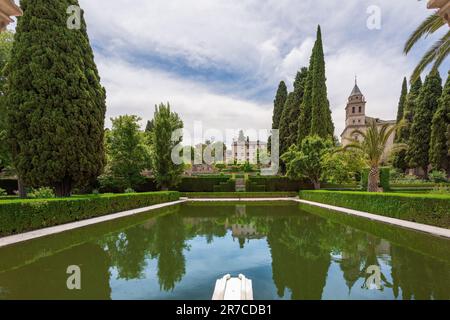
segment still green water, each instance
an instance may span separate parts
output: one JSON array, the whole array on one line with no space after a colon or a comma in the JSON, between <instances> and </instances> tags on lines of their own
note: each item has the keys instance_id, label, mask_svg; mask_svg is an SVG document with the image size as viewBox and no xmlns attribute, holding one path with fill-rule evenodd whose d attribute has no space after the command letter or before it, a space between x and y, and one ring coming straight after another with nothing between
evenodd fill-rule
<instances>
[{"instance_id":1,"label":"still green water","mask_svg":"<svg viewBox=\"0 0 450 320\"><path fill-rule=\"evenodd\" d=\"M293 202L267 203L186 203L131 217L104 223L14 245L0 249L0 299L210 299L217 279L228 273L235 275L242 273L253 280L254 299L450 299L450 241L411 231ZM68 277L67 268L71 265L79 266L81 271L81 290L68 290L66 283Z\"/></svg>"}]
</instances>

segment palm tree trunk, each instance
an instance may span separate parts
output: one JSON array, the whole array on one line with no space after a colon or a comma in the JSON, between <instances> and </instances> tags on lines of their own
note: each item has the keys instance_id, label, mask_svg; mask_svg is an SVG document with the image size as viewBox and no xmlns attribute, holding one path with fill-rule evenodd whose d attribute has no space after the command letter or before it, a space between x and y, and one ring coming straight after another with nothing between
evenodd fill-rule
<instances>
[{"instance_id":1,"label":"palm tree trunk","mask_svg":"<svg viewBox=\"0 0 450 320\"><path fill-rule=\"evenodd\" d=\"M378 192L379 190L379 186L378 188L379 182L379 170L378 166L372 166L369 173L368 178L368 191L371 192Z\"/></svg>"}]
</instances>

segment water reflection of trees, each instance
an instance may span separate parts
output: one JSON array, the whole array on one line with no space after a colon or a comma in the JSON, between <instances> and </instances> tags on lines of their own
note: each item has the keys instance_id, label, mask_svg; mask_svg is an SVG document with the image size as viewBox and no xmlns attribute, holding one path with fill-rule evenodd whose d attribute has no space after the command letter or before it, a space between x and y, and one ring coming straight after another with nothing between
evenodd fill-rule
<instances>
[{"instance_id":1,"label":"water reflection of trees","mask_svg":"<svg viewBox=\"0 0 450 320\"><path fill-rule=\"evenodd\" d=\"M395 297L414 298L427 299L434 298L449 299L450 272L447 263L435 259L400 246L392 245L387 241L343 224L310 214L299 214L296 206L280 206L275 214L264 206L247 206L244 210L241 206L238 211L233 204L216 209L216 207L204 206L182 207L182 212L176 212L150 220L146 223L109 236L102 244L110 256L111 263L117 270L119 278L128 279L142 278L148 259L157 259L157 273L161 290L172 291L185 274L186 264L184 251L188 250L187 241L200 236L205 238L208 243L212 243L215 237L224 237L229 231L234 236L238 237L242 247L248 239L266 237L272 258L272 268L273 280L279 296L284 297L287 288L291 293L291 299L320 299L329 276L331 262L337 263L342 271L342 281L346 283L349 295L356 282L360 283L358 290L367 289L366 282L371 274L367 273L368 266L379 266L381 271L381 290L392 287ZM334 278L340 274L333 274Z\"/></svg>"}]
</instances>

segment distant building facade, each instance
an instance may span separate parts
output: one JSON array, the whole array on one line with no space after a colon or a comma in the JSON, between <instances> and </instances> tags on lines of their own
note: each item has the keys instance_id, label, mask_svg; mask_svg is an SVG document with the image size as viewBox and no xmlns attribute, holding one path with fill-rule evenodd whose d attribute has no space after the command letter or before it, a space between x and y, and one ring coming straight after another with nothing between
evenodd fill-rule
<instances>
[{"instance_id":1,"label":"distant building facade","mask_svg":"<svg viewBox=\"0 0 450 320\"><path fill-rule=\"evenodd\" d=\"M361 140L362 138L360 135L353 133L356 129L365 132L370 122L375 121L379 127L385 124L392 126L396 125L396 120L383 120L366 116L366 101L355 80L355 85L348 99L346 109L346 126L341 135L341 141L343 146L349 145L351 139ZM385 163L394 144L395 132L389 138L384 152L383 159Z\"/></svg>"},{"instance_id":2,"label":"distant building facade","mask_svg":"<svg viewBox=\"0 0 450 320\"><path fill-rule=\"evenodd\" d=\"M267 151L267 143L259 141L249 141L249 139L243 140L237 140L233 141L232 145L231 154L232 158L230 159L227 156L227 160L230 160L233 162L243 163L248 162L253 164L257 164L258 153L265 152Z\"/></svg>"}]
</instances>

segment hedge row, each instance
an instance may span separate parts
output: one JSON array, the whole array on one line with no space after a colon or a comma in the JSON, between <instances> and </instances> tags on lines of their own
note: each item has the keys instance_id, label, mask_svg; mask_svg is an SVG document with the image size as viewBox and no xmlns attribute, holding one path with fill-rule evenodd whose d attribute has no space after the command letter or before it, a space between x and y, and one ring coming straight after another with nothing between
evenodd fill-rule
<instances>
[{"instance_id":1,"label":"hedge row","mask_svg":"<svg viewBox=\"0 0 450 320\"><path fill-rule=\"evenodd\" d=\"M181 182L177 189L181 192L214 192L214 186L219 185L222 183L226 183L230 180L230 176L215 176L211 177L207 176L201 177L183 177Z\"/></svg>"},{"instance_id":2,"label":"hedge row","mask_svg":"<svg viewBox=\"0 0 450 320\"><path fill-rule=\"evenodd\" d=\"M83 196L68 198L40 199L14 200L4 200L0 201L0 236L4 236L8 235L66 223L114 213L149 206L155 204L179 200L179 192L152 192L154 193L124 194L112 194Z\"/></svg>"},{"instance_id":3,"label":"hedge row","mask_svg":"<svg viewBox=\"0 0 450 320\"><path fill-rule=\"evenodd\" d=\"M182 196L190 198L234 198L238 199L239 198L280 198L293 197L297 196L297 192L208 192L206 193L182 193Z\"/></svg>"},{"instance_id":4,"label":"hedge row","mask_svg":"<svg viewBox=\"0 0 450 320\"><path fill-rule=\"evenodd\" d=\"M422 223L432 225L448 228L450 227L450 196L446 195L428 194L374 193L351 191L300 191L300 198L306 200L358 210L390 217Z\"/></svg>"},{"instance_id":5,"label":"hedge row","mask_svg":"<svg viewBox=\"0 0 450 320\"><path fill-rule=\"evenodd\" d=\"M250 176L247 181L246 186L246 191L264 192L262 191L271 192L281 191L283 192L296 191L304 189L312 189L313 187L311 183L307 181L303 180L292 180L286 177L272 176Z\"/></svg>"}]
</instances>

